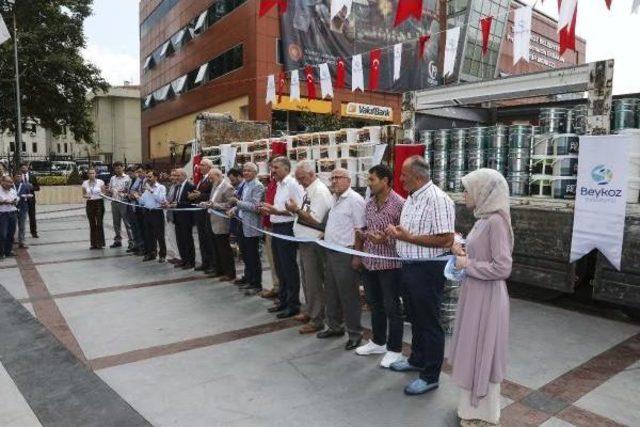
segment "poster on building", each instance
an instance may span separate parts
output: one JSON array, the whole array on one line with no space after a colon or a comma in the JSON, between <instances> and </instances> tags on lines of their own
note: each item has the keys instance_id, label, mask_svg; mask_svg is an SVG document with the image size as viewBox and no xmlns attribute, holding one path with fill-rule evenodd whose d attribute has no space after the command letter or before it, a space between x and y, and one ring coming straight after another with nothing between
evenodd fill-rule
<instances>
[{"instance_id":1,"label":"poster on building","mask_svg":"<svg viewBox=\"0 0 640 427\"><path fill-rule=\"evenodd\" d=\"M362 62L368 70L369 54L373 49L382 48L381 66L377 90L399 92L419 89L437 85L442 77L439 69L438 48L441 35L438 17L437 0L423 0L423 21L409 20L394 28L394 23L397 0L370 1L366 0L354 0L349 11L346 7L331 20L331 0L294 0L289 1L287 11L280 19L282 42L282 54L286 70L301 69L308 64L314 65L329 62L332 76L336 75L336 62L338 58L344 58L346 63L346 87L351 88L351 56L362 53ZM402 51L400 79L394 80L394 46L398 43L404 43ZM424 56L420 58L417 51L419 36L432 35L425 48ZM365 88L369 87L369 72L364 72Z\"/></svg>"},{"instance_id":2,"label":"poster on building","mask_svg":"<svg viewBox=\"0 0 640 427\"><path fill-rule=\"evenodd\" d=\"M620 270L624 233L626 205L627 201L629 161L629 152L633 136L605 135L603 136L584 136L580 138L580 144L573 230L570 262L575 262L594 249L598 249L616 269Z\"/></svg>"}]
</instances>

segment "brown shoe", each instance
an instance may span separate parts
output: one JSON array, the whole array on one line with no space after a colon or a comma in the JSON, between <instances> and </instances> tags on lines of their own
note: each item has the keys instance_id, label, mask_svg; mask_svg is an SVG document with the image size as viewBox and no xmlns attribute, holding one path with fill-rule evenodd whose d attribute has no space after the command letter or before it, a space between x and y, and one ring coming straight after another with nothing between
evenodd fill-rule
<instances>
[{"instance_id":1,"label":"brown shoe","mask_svg":"<svg viewBox=\"0 0 640 427\"><path fill-rule=\"evenodd\" d=\"M323 329L323 327L319 327L314 325L310 323L306 324L300 328L298 332L301 334L310 334L315 333Z\"/></svg>"},{"instance_id":2,"label":"brown shoe","mask_svg":"<svg viewBox=\"0 0 640 427\"><path fill-rule=\"evenodd\" d=\"M306 313L300 313L293 317L293 319L302 323L306 323L309 322L310 318Z\"/></svg>"},{"instance_id":3,"label":"brown shoe","mask_svg":"<svg viewBox=\"0 0 640 427\"><path fill-rule=\"evenodd\" d=\"M269 299L273 299L277 297L278 295L279 294L272 289L268 289L270 290L264 290L261 295L262 298Z\"/></svg>"}]
</instances>

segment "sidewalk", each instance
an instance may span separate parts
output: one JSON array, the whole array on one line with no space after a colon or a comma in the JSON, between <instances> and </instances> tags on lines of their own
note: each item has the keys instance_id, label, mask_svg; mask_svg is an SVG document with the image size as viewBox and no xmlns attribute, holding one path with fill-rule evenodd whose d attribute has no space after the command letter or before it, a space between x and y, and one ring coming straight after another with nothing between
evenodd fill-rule
<instances>
[{"instance_id":1,"label":"sidewalk","mask_svg":"<svg viewBox=\"0 0 640 427\"><path fill-rule=\"evenodd\" d=\"M455 426L456 391L447 373L443 373L439 390L422 397L405 397L401 391L411 377L378 368L379 358L364 358L343 350L344 339L326 341L298 334L296 321L279 321L265 311L271 302L255 297L245 297L233 285L206 278L194 271L175 270L172 265L149 262L125 254L123 248L89 252L88 228L82 206L52 206L39 216L39 239L30 239L29 249L17 252L17 258L0 262L0 392L0 426L76 425L239 426L301 425L310 426ZM640 326L512 298L509 377L503 386L503 426L640 426ZM113 233L110 228L104 228L109 244ZM410 341L410 330L406 328L405 341ZM104 224L112 223L107 213Z\"/></svg>"}]
</instances>

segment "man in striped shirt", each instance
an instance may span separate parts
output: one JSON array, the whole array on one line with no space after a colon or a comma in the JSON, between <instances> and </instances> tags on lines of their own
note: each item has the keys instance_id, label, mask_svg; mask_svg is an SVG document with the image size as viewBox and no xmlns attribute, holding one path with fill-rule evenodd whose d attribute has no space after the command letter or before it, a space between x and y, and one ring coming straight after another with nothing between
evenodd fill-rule
<instances>
[{"instance_id":1,"label":"man in striped shirt","mask_svg":"<svg viewBox=\"0 0 640 427\"><path fill-rule=\"evenodd\" d=\"M420 372L420 377L409 384L405 389L405 393L409 395L422 394L437 388L444 355L445 337L440 322L441 304L445 280L443 272L446 261L436 261L428 260L444 255L454 243L455 205L448 195L431 182L428 163L420 156L412 156L404 162L400 178L405 188L410 194L403 207L399 226L389 225L386 233L397 241L396 248L398 254L403 260L401 279L405 294L404 298L409 319L412 325L412 350L410 358L393 363L390 368L398 372L416 371Z\"/></svg>"},{"instance_id":2,"label":"man in striped shirt","mask_svg":"<svg viewBox=\"0 0 640 427\"><path fill-rule=\"evenodd\" d=\"M366 299L371 310L372 338L368 343L356 349L356 353L362 356L378 354L385 354L380 364L383 368L389 368L391 364L403 359L402 353L403 321L400 300L400 286L401 262L385 258L353 257L354 268L364 265L362 273ZM396 257L395 241L386 235L385 230L390 225L399 225L400 216L405 200L392 189L393 179L393 172L386 165L377 165L370 169L368 180L371 196L366 205L365 215L366 227L362 232L356 231L356 249L372 254L387 257Z\"/></svg>"}]
</instances>

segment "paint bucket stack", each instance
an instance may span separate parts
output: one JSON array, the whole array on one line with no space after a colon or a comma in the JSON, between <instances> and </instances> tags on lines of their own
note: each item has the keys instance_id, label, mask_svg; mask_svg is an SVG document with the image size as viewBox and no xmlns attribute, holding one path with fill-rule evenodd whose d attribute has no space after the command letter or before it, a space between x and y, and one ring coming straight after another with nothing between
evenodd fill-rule
<instances>
[{"instance_id":1,"label":"paint bucket stack","mask_svg":"<svg viewBox=\"0 0 640 427\"><path fill-rule=\"evenodd\" d=\"M466 154L468 130L463 128L459 128L451 130L451 142L449 148L449 152L448 156L449 160L448 181L447 187L450 192L462 192L463 190L461 178L466 174Z\"/></svg>"},{"instance_id":2,"label":"paint bucket stack","mask_svg":"<svg viewBox=\"0 0 640 427\"><path fill-rule=\"evenodd\" d=\"M575 134L559 134L552 137L552 149L554 158L553 165L552 192L552 197L556 199L575 199L576 191L579 144L579 136Z\"/></svg>"},{"instance_id":3,"label":"paint bucket stack","mask_svg":"<svg viewBox=\"0 0 640 427\"><path fill-rule=\"evenodd\" d=\"M420 143L425 146L425 152L424 156L425 160L429 165L432 170L433 168L433 153L434 145L435 131L431 130L422 130L419 135L420 137Z\"/></svg>"},{"instance_id":4,"label":"paint bucket stack","mask_svg":"<svg viewBox=\"0 0 640 427\"><path fill-rule=\"evenodd\" d=\"M507 127L503 125L497 125L490 128L489 132L486 164L488 168L494 169L503 174L506 172L508 148L508 140Z\"/></svg>"},{"instance_id":5,"label":"paint bucket stack","mask_svg":"<svg viewBox=\"0 0 640 427\"><path fill-rule=\"evenodd\" d=\"M447 186L448 162L448 152L450 140L450 130L446 129L441 129L436 131L435 130L435 135L433 147L433 161L432 178L433 182L441 188L446 190Z\"/></svg>"},{"instance_id":6,"label":"paint bucket stack","mask_svg":"<svg viewBox=\"0 0 640 427\"><path fill-rule=\"evenodd\" d=\"M508 170L507 181L508 181L512 196L526 196L528 192L530 165L530 158L532 134L532 127L527 125L514 125L509 127L509 143Z\"/></svg>"},{"instance_id":7,"label":"paint bucket stack","mask_svg":"<svg viewBox=\"0 0 640 427\"><path fill-rule=\"evenodd\" d=\"M469 130L467 145L468 160L467 169L469 171L477 170L486 166L486 154L489 128L485 127L474 127Z\"/></svg>"},{"instance_id":8,"label":"paint bucket stack","mask_svg":"<svg viewBox=\"0 0 640 427\"><path fill-rule=\"evenodd\" d=\"M579 105L567 111L567 124L566 131L569 133L573 133L579 135L585 135L587 132L587 105Z\"/></svg>"},{"instance_id":9,"label":"paint bucket stack","mask_svg":"<svg viewBox=\"0 0 640 427\"><path fill-rule=\"evenodd\" d=\"M611 133L618 133L625 129L632 129L638 127L638 99L632 98L614 99L612 106L612 114Z\"/></svg>"},{"instance_id":10,"label":"paint bucket stack","mask_svg":"<svg viewBox=\"0 0 640 427\"><path fill-rule=\"evenodd\" d=\"M552 134L565 132L566 124L567 110L563 108L545 108L541 109L540 118L540 130L542 134Z\"/></svg>"}]
</instances>

